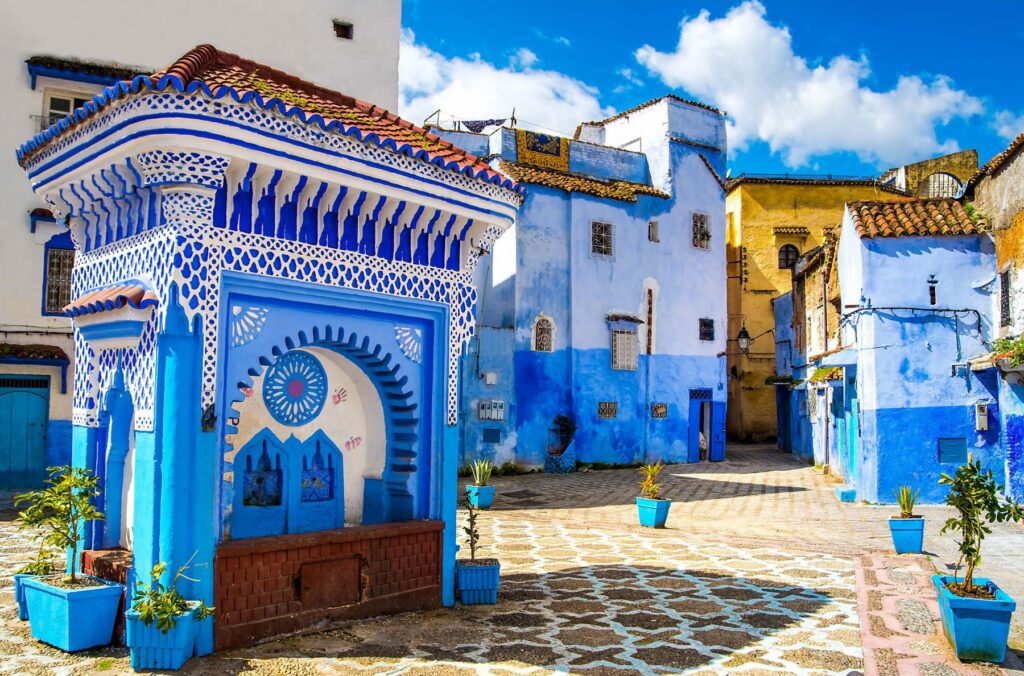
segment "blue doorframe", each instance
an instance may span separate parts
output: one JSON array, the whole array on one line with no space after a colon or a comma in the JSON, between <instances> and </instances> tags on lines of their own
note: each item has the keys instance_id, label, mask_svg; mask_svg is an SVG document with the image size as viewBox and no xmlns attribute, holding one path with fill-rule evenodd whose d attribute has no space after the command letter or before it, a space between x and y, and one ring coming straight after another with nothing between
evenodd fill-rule
<instances>
[{"instance_id":1,"label":"blue doorframe","mask_svg":"<svg viewBox=\"0 0 1024 676\"><path fill-rule=\"evenodd\" d=\"M0 488L28 488L40 486L46 477L46 434L48 421L50 376L12 374L0 376Z\"/></svg>"}]
</instances>

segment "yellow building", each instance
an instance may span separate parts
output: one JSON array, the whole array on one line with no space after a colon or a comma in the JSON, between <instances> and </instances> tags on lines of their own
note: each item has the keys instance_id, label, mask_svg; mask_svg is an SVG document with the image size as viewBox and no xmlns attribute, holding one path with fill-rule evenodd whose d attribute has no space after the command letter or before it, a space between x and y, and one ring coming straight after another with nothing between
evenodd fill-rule
<instances>
[{"instance_id":1,"label":"yellow building","mask_svg":"<svg viewBox=\"0 0 1024 676\"><path fill-rule=\"evenodd\" d=\"M758 441L775 437L777 433L775 389L767 380L774 374L775 358L774 319L771 299L791 290L791 268L801 254L823 243L825 233L841 222L845 202L857 200L899 199L906 191L873 179L840 179L813 177L777 177L742 175L729 182L726 203L729 317L727 363L730 374L727 431L730 438L745 441ZM742 328L751 339L747 352L742 351L736 339Z\"/></svg>"}]
</instances>

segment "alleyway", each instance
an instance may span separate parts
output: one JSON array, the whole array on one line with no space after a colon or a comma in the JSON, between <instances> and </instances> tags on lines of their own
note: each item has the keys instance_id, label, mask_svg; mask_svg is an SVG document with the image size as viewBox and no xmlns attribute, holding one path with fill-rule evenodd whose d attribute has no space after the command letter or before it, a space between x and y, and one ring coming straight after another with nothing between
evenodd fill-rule
<instances>
[{"instance_id":1,"label":"alleyway","mask_svg":"<svg viewBox=\"0 0 1024 676\"><path fill-rule=\"evenodd\" d=\"M314 635L286 639L190 662L185 673L475 673L475 664L488 664L494 673L523 673L538 670L661 673L684 670L700 673L857 673L865 667L857 595L857 554L890 548L886 520L892 508L837 503L827 477L769 447L732 447L724 464L669 467L663 494L674 500L667 530L645 530L635 525L636 470L612 470L565 476L531 475L498 479L495 508L481 516L483 556L497 555L502 561L502 594L498 605L419 613L347 625ZM70 657L27 640L28 626L15 620L9 579L5 579L0 620L0 673L128 671L126 652L111 650ZM1021 600L1023 577L1009 563L1024 554L1024 529L999 529L991 538L985 564ZM8 512L0 524L4 574L27 555ZM943 508L926 508L929 524L926 549L945 562L953 551L937 539ZM951 673L937 662L922 673ZM1014 641L1023 648L1020 612Z\"/></svg>"}]
</instances>

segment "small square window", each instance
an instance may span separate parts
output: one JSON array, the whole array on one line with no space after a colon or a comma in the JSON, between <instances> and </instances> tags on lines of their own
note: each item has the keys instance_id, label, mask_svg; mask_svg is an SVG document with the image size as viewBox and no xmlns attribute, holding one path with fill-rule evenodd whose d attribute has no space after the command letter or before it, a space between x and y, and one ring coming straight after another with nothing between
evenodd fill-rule
<instances>
[{"instance_id":1,"label":"small square window","mask_svg":"<svg viewBox=\"0 0 1024 676\"><path fill-rule=\"evenodd\" d=\"M597 256L606 257L613 257L613 238L612 225L608 223L596 222L592 222L591 227L591 233L592 253Z\"/></svg>"},{"instance_id":2,"label":"small square window","mask_svg":"<svg viewBox=\"0 0 1024 676\"><path fill-rule=\"evenodd\" d=\"M598 419L612 419L617 418L617 411L618 403L614 401L602 401L598 403Z\"/></svg>"},{"instance_id":3,"label":"small square window","mask_svg":"<svg viewBox=\"0 0 1024 676\"><path fill-rule=\"evenodd\" d=\"M701 318L699 321L699 337L701 341L715 341L715 331L714 320L709 318Z\"/></svg>"},{"instance_id":4,"label":"small square window","mask_svg":"<svg viewBox=\"0 0 1024 676\"><path fill-rule=\"evenodd\" d=\"M483 443L492 444L497 444L501 443L501 428L484 428L482 431L482 439Z\"/></svg>"},{"instance_id":5,"label":"small square window","mask_svg":"<svg viewBox=\"0 0 1024 676\"><path fill-rule=\"evenodd\" d=\"M333 22L334 31L337 38L350 40L353 39L354 33L354 27L352 23L335 19Z\"/></svg>"},{"instance_id":6,"label":"small square window","mask_svg":"<svg viewBox=\"0 0 1024 676\"><path fill-rule=\"evenodd\" d=\"M649 221L648 228L648 238L650 242L654 242L656 243L660 242L659 228L659 224L657 220Z\"/></svg>"},{"instance_id":7,"label":"small square window","mask_svg":"<svg viewBox=\"0 0 1024 676\"><path fill-rule=\"evenodd\" d=\"M711 235L708 222L708 215L703 213L692 212L692 244L694 248L706 249L710 249L710 239Z\"/></svg>"},{"instance_id":8,"label":"small square window","mask_svg":"<svg viewBox=\"0 0 1024 676\"><path fill-rule=\"evenodd\" d=\"M626 330L612 330L612 370L636 370L638 366L637 332Z\"/></svg>"},{"instance_id":9,"label":"small square window","mask_svg":"<svg viewBox=\"0 0 1024 676\"><path fill-rule=\"evenodd\" d=\"M668 405L665 403L651 403L651 417L655 419L666 419L668 416Z\"/></svg>"},{"instance_id":10,"label":"small square window","mask_svg":"<svg viewBox=\"0 0 1024 676\"><path fill-rule=\"evenodd\" d=\"M939 438L938 443L939 463L962 465L967 463L967 443L965 438Z\"/></svg>"}]
</instances>

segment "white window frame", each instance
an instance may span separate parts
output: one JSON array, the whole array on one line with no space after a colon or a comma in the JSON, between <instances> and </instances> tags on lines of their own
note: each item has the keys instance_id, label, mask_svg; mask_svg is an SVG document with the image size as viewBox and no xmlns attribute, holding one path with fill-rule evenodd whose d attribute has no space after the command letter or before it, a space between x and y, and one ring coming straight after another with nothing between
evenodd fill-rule
<instances>
[{"instance_id":1,"label":"white window frame","mask_svg":"<svg viewBox=\"0 0 1024 676\"><path fill-rule=\"evenodd\" d=\"M43 107L41 113L43 120L47 121L45 126L47 127L58 119L68 116L74 112L80 106L75 103L76 99L83 102L91 100L96 93L70 90L46 87L43 90ZM62 111L52 112L52 100L55 98L66 99L70 101L70 109L66 112Z\"/></svg>"},{"instance_id":2,"label":"white window frame","mask_svg":"<svg viewBox=\"0 0 1024 676\"><path fill-rule=\"evenodd\" d=\"M613 260L615 248L615 229L613 224L609 222L595 220L590 223L590 255L595 258L606 260ZM599 225L607 227L608 247L609 253L602 253L595 251L595 245L594 241L595 235L595 226Z\"/></svg>"},{"instance_id":3,"label":"white window frame","mask_svg":"<svg viewBox=\"0 0 1024 676\"><path fill-rule=\"evenodd\" d=\"M636 371L638 367L638 330L634 329L611 329L611 369L616 370Z\"/></svg>"}]
</instances>

